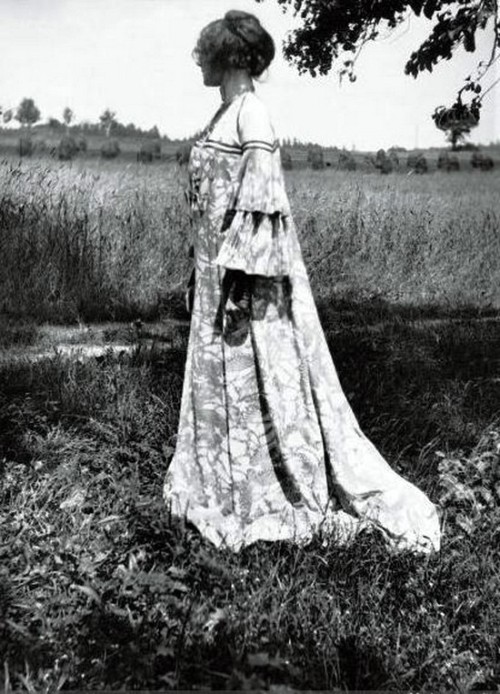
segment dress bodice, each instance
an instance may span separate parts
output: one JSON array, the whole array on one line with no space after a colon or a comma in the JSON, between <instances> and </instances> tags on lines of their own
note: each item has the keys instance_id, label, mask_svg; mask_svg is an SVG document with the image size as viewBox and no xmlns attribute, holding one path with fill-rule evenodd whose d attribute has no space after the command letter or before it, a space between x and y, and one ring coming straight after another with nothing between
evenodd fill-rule
<instances>
[{"instance_id":1,"label":"dress bodice","mask_svg":"<svg viewBox=\"0 0 500 694\"><path fill-rule=\"evenodd\" d=\"M290 211L284 183L278 142L266 107L254 92L246 92L221 107L192 148L188 169L190 182L188 195L194 217L200 221L198 229L198 247L211 248L217 247L216 263L227 268L243 270L249 274L276 275L288 275L290 255L289 241Z\"/></svg>"},{"instance_id":2,"label":"dress bodice","mask_svg":"<svg viewBox=\"0 0 500 694\"><path fill-rule=\"evenodd\" d=\"M242 155L238 132L238 118L245 99L249 92L237 96L230 103L222 105L192 147L188 166L189 182L189 199L194 212L202 214L207 208L215 181L219 188L222 181L228 198L237 180Z\"/></svg>"}]
</instances>

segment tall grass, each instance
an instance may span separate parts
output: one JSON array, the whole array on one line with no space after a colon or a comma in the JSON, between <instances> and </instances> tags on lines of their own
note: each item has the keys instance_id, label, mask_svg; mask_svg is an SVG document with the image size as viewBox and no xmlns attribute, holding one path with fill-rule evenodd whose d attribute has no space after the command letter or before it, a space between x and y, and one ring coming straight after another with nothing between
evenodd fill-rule
<instances>
[{"instance_id":1,"label":"tall grass","mask_svg":"<svg viewBox=\"0 0 500 694\"><path fill-rule=\"evenodd\" d=\"M0 271L0 287L4 312L48 320L71 321L94 318L124 318L155 315L168 292L179 283L187 272L188 224L175 168L164 167L158 176L157 170L135 165L124 167L86 163L86 167L64 164L48 166L42 158L33 164L11 164L4 162L0 168L0 224L2 263Z\"/></svg>"},{"instance_id":2,"label":"tall grass","mask_svg":"<svg viewBox=\"0 0 500 694\"><path fill-rule=\"evenodd\" d=\"M6 160L0 164L0 287L3 312L58 321L156 316L173 305L188 272L189 222L183 199L184 172L171 163L150 167L134 164L87 162L62 165L41 159L28 163L13 163ZM469 172L421 176L361 174L331 171L287 172L290 200L316 296L378 297L397 304L491 307L500 307L500 205L497 194L500 175Z\"/></svg>"},{"instance_id":3,"label":"tall grass","mask_svg":"<svg viewBox=\"0 0 500 694\"><path fill-rule=\"evenodd\" d=\"M289 172L289 189L298 229L315 290L319 294L337 293L363 297L374 296L400 304L455 306L500 307L500 204L496 191L500 183L500 175L486 176L468 172L454 174L404 175L386 175L327 172Z\"/></svg>"}]
</instances>

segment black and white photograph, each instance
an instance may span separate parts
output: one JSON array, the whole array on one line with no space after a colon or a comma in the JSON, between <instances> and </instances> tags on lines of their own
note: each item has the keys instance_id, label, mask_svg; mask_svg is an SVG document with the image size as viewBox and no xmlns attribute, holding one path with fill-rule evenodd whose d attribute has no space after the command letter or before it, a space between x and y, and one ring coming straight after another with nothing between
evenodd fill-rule
<instances>
[{"instance_id":1,"label":"black and white photograph","mask_svg":"<svg viewBox=\"0 0 500 694\"><path fill-rule=\"evenodd\" d=\"M0 691L33 694L110 691L433 692L500 692L500 0L0 0Z\"/></svg>"}]
</instances>

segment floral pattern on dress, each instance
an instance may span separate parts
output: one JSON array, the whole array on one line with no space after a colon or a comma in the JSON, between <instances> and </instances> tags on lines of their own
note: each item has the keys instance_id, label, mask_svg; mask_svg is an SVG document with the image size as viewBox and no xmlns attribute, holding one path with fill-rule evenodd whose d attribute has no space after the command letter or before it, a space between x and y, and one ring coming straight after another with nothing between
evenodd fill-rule
<instances>
[{"instance_id":1,"label":"floral pattern on dress","mask_svg":"<svg viewBox=\"0 0 500 694\"><path fill-rule=\"evenodd\" d=\"M277 143L267 110L258 97L250 92L225 105L193 149L189 165L191 205L196 222L195 253L195 288L176 448L165 477L164 496L172 514L190 520L213 544L237 550L257 540L309 541L320 529L335 535L340 542L350 542L362 527L378 527L391 548L429 552L440 548L440 528L436 507L422 491L396 473L361 430L343 391L318 317L287 198Z\"/></svg>"}]
</instances>

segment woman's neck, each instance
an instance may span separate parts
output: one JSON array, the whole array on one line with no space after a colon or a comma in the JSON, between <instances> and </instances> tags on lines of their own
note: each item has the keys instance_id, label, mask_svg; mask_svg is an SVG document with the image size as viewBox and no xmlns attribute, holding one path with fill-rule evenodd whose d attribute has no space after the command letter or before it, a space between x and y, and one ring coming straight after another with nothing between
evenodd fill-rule
<instances>
[{"instance_id":1,"label":"woman's neck","mask_svg":"<svg viewBox=\"0 0 500 694\"><path fill-rule=\"evenodd\" d=\"M229 102L242 93L254 90L253 82L252 79L246 70L242 69L232 70L226 72L223 77L220 89L222 100L225 102Z\"/></svg>"}]
</instances>

